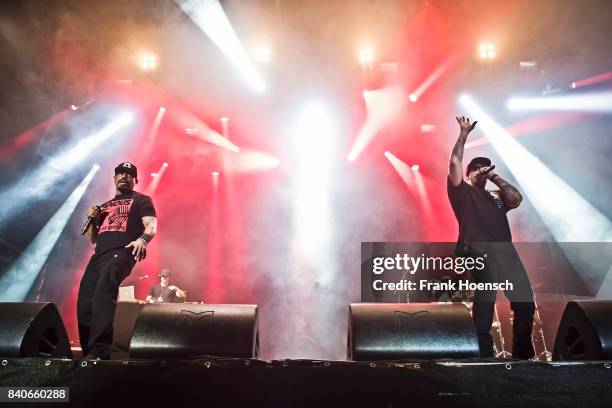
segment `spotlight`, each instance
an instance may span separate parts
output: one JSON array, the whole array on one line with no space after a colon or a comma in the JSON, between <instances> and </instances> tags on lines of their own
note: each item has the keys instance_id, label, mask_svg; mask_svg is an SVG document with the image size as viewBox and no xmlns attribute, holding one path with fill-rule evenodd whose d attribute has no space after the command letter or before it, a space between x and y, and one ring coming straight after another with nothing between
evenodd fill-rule
<instances>
[{"instance_id":1,"label":"spotlight","mask_svg":"<svg viewBox=\"0 0 612 408\"><path fill-rule=\"evenodd\" d=\"M519 65L520 70L527 71L532 71L536 69L538 65L536 61L521 61L520 60Z\"/></svg>"},{"instance_id":2,"label":"spotlight","mask_svg":"<svg viewBox=\"0 0 612 408\"><path fill-rule=\"evenodd\" d=\"M250 149L244 149L241 154L227 162L224 166L224 170L230 174L245 173L270 170L279 166L280 162L277 158L267 153Z\"/></svg>"},{"instance_id":3,"label":"spotlight","mask_svg":"<svg viewBox=\"0 0 612 408\"><path fill-rule=\"evenodd\" d=\"M185 0L173 0L181 9L210 39L225 55L235 66L238 71L247 84L258 93L265 92L265 84L263 79L259 72L255 69L254 65L244 49L223 8L218 0L199 1Z\"/></svg>"},{"instance_id":4,"label":"spotlight","mask_svg":"<svg viewBox=\"0 0 612 408\"><path fill-rule=\"evenodd\" d=\"M221 117L220 120L222 122L228 122L229 120L229 118L224 116L225 117Z\"/></svg>"},{"instance_id":5,"label":"spotlight","mask_svg":"<svg viewBox=\"0 0 612 408\"><path fill-rule=\"evenodd\" d=\"M74 111L78 110L80 108L76 105L72 104L71 106L70 104L70 109Z\"/></svg>"},{"instance_id":6,"label":"spotlight","mask_svg":"<svg viewBox=\"0 0 612 408\"><path fill-rule=\"evenodd\" d=\"M564 96L559 96L536 98L512 98L507 101L507 108L511 110L550 111L569 111L592 112L612 112L612 92L601 92L595 93Z\"/></svg>"},{"instance_id":7,"label":"spotlight","mask_svg":"<svg viewBox=\"0 0 612 408\"><path fill-rule=\"evenodd\" d=\"M418 164L415 164L411 166L412 171L419 171L420 167Z\"/></svg>"},{"instance_id":8,"label":"spotlight","mask_svg":"<svg viewBox=\"0 0 612 408\"><path fill-rule=\"evenodd\" d=\"M371 66L373 61L373 51L371 47L367 46L362 46L359 51L359 59L360 63L364 66Z\"/></svg>"},{"instance_id":9,"label":"spotlight","mask_svg":"<svg viewBox=\"0 0 612 408\"><path fill-rule=\"evenodd\" d=\"M435 131L436 127L434 124L421 124L420 127L420 131L423 133L432 133Z\"/></svg>"},{"instance_id":10,"label":"spotlight","mask_svg":"<svg viewBox=\"0 0 612 408\"><path fill-rule=\"evenodd\" d=\"M612 240L612 223L607 217L594 207L582 196L516 140L491 117L471 98L465 95L460 98L460 102L474 118L478 118L479 127L485 134L520 186L523 192L550 231L557 242L602 242ZM563 205L559 205L557 197L563 197Z\"/></svg>"},{"instance_id":11,"label":"spotlight","mask_svg":"<svg viewBox=\"0 0 612 408\"><path fill-rule=\"evenodd\" d=\"M137 63L139 67L142 71L151 71L156 69L158 64L157 57L155 54L145 51L138 53L137 59Z\"/></svg>"},{"instance_id":12,"label":"spotlight","mask_svg":"<svg viewBox=\"0 0 612 408\"><path fill-rule=\"evenodd\" d=\"M364 99L367 112L367 116L355 140L348 156L349 161L355 161L369 143L379 131L392 121L400 117L407 103L405 91L399 86L390 86L381 89L368 91L368 97Z\"/></svg>"},{"instance_id":13,"label":"spotlight","mask_svg":"<svg viewBox=\"0 0 612 408\"><path fill-rule=\"evenodd\" d=\"M497 53L496 48L496 46L492 43L488 42L484 42L480 44L479 49L479 54L481 59L486 60L494 59L495 58Z\"/></svg>"},{"instance_id":14,"label":"spotlight","mask_svg":"<svg viewBox=\"0 0 612 408\"><path fill-rule=\"evenodd\" d=\"M165 162L164 161L157 172L150 173L153 178L149 185L144 192L147 195L152 196L153 194L156 190L168 166L169 165Z\"/></svg>"},{"instance_id":15,"label":"spotlight","mask_svg":"<svg viewBox=\"0 0 612 408\"><path fill-rule=\"evenodd\" d=\"M36 280L74 211L95 175L99 169L98 165L94 164L86 176L73 191L62 205L47 222L28 246L13 263L10 268L0 278L0 303L9 301L16 302L24 301L33 284Z\"/></svg>"},{"instance_id":16,"label":"spotlight","mask_svg":"<svg viewBox=\"0 0 612 408\"><path fill-rule=\"evenodd\" d=\"M292 165L296 170L297 174L294 200L295 232L295 248L302 258L315 263L329 247L329 241L331 237L332 216L330 206L330 177L334 156L334 141L339 137L335 121L336 116L327 104L317 101L309 101L300 107L292 124L291 133L294 144L294 154L295 159Z\"/></svg>"},{"instance_id":17,"label":"spotlight","mask_svg":"<svg viewBox=\"0 0 612 408\"><path fill-rule=\"evenodd\" d=\"M437 66L435 70L433 70L419 86L410 93L408 97L411 102L416 102L423 94L428 89L447 71L452 64L456 61L457 57L455 54L451 54Z\"/></svg>"},{"instance_id":18,"label":"spotlight","mask_svg":"<svg viewBox=\"0 0 612 408\"><path fill-rule=\"evenodd\" d=\"M213 171L211 172L212 176L216 177L220 175L220 172L218 171Z\"/></svg>"},{"instance_id":19,"label":"spotlight","mask_svg":"<svg viewBox=\"0 0 612 408\"><path fill-rule=\"evenodd\" d=\"M608 72L587 78L580 80L572 82L570 86L571 89L575 89L580 87L592 85L612 80L612 71L608 71Z\"/></svg>"}]
</instances>

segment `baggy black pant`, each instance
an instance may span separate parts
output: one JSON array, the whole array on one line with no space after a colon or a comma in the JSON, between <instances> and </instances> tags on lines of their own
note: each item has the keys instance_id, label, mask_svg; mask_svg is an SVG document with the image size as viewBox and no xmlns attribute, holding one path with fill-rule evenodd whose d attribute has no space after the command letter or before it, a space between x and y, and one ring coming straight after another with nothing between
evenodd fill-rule
<instances>
[{"instance_id":1,"label":"baggy black pant","mask_svg":"<svg viewBox=\"0 0 612 408\"><path fill-rule=\"evenodd\" d=\"M77 316L80 341L84 356L90 354L103 358L110 358L113 335L113 324L119 287L124 278L129 275L136 262L131 250L124 248L108 251L102 254L93 254L86 268L80 283L77 305Z\"/></svg>"},{"instance_id":2,"label":"baggy black pant","mask_svg":"<svg viewBox=\"0 0 612 408\"><path fill-rule=\"evenodd\" d=\"M504 292L510 303L511 308L514 314L513 327L513 341L512 354L514 358L528 359L534 356L534 351L532 341L532 330L535 307L532 288L526 271L512 243L472 243L470 256L485 256L485 268L480 271L472 271L472 276L477 283L509 282L513 284L513 289ZM493 339L490 333L492 327L496 295L497 291L477 290L474 295L473 310L473 319L477 332L481 356L488 357L493 356Z\"/></svg>"}]
</instances>

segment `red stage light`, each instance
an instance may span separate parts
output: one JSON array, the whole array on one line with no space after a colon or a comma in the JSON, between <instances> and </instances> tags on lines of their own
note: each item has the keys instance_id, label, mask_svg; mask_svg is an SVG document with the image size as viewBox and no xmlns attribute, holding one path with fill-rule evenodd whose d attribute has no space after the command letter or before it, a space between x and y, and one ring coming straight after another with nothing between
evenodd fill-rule
<instances>
[{"instance_id":1,"label":"red stage light","mask_svg":"<svg viewBox=\"0 0 612 408\"><path fill-rule=\"evenodd\" d=\"M595 84L607 81L612 80L612 71L611 71L591 77L576 81L572 82L570 86L573 89L581 87Z\"/></svg>"}]
</instances>

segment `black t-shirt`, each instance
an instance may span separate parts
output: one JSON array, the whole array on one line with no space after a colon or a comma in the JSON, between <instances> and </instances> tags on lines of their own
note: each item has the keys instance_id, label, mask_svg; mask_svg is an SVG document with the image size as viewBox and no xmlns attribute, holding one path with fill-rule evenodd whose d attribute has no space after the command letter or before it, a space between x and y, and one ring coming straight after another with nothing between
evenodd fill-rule
<instances>
[{"instance_id":1,"label":"black t-shirt","mask_svg":"<svg viewBox=\"0 0 612 408\"><path fill-rule=\"evenodd\" d=\"M506 213L511 209L504 205L498 191L488 191L472 186L462 180L459 186L453 186L449 178L447 178L447 191L450 202L459 225L458 243L483 242L512 242L511 233Z\"/></svg>"},{"instance_id":2,"label":"black t-shirt","mask_svg":"<svg viewBox=\"0 0 612 408\"><path fill-rule=\"evenodd\" d=\"M174 302L178 303L183 301L183 299L179 298L174 290L168 288L172 285L162 286L160 283L150 288L148 295L153 297L157 301L161 296L162 302L165 302L174 303Z\"/></svg>"},{"instance_id":3,"label":"black t-shirt","mask_svg":"<svg viewBox=\"0 0 612 408\"><path fill-rule=\"evenodd\" d=\"M100 224L96 244L96 254L100 254L113 249L122 248L142 235L144 231L144 226L142 221L142 217L149 216L156 216L155 208L150 197L140 193L133 191L128 193L115 196L112 200L108 201L100 206L101 210Z\"/></svg>"}]
</instances>

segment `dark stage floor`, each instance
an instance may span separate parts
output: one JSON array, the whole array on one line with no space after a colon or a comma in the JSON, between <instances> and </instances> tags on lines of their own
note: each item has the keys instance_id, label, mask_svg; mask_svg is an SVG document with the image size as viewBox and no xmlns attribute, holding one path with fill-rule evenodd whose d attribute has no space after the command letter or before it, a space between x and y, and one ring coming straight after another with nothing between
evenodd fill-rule
<instances>
[{"instance_id":1,"label":"dark stage floor","mask_svg":"<svg viewBox=\"0 0 612 408\"><path fill-rule=\"evenodd\" d=\"M242 359L154 360L122 360L100 361L25 358L0 360L0 386L69 386L71 406L137 406L308 407L429 407L509 407L514 406L537 407L609 407L612 403L612 361L535 363L513 360L448 360L400 362L359 362L300 360L266 361ZM13 404L22 407L28 404Z\"/></svg>"}]
</instances>

